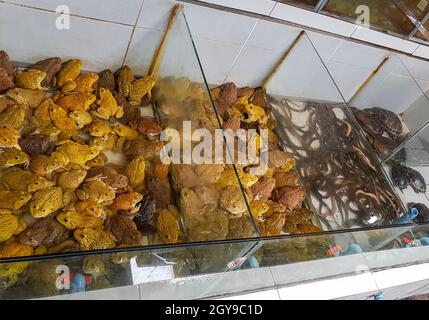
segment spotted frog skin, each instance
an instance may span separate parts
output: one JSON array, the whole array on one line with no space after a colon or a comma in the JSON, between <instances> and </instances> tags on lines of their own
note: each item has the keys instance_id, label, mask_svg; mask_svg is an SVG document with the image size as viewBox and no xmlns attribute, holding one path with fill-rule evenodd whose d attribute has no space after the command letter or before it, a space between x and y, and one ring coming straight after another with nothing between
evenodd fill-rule
<instances>
[{"instance_id":1,"label":"spotted frog skin","mask_svg":"<svg viewBox=\"0 0 429 320\"><path fill-rule=\"evenodd\" d=\"M56 85L61 88L62 92L66 93L71 91L76 88L76 84L74 80L79 76L82 66L82 62L77 59L72 59L63 64L61 69L56 76Z\"/></svg>"},{"instance_id":2,"label":"spotted frog skin","mask_svg":"<svg viewBox=\"0 0 429 320\"><path fill-rule=\"evenodd\" d=\"M84 228L75 230L74 235L75 239L80 243L82 249L87 250L95 250L110 249L116 247L115 238L110 232L103 231L103 230L87 228Z\"/></svg>"},{"instance_id":3,"label":"spotted frog skin","mask_svg":"<svg viewBox=\"0 0 429 320\"><path fill-rule=\"evenodd\" d=\"M124 111L122 107L118 105L116 100L112 94L109 90L104 88L99 88L99 100L96 101L97 106L98 106L94 113L99 118L107 120L111 117L118 119L123 117Z\"/></svg>"},{"instance_id":4,"label":"spotted frog skin","mask_svg":"<svg viewBox=\"0 0 429 320\"><path fill-rule=\"evenodd\" d=\"M21 88L16 88L9 90L7 93L7 97L8 97L16 102L16 103L20 104L25 105L31 108L35 108L45 99L47 94L46 91Z\"/></svg>"},{"instance_id":5,"label":"spotted frog skin","mask_svg":"<svg viewBox=\"0 0 429 320\"><path fill-rule=\"evenodd\" d=\"M42 81L46 78L46 73L42 71L33 69L30 69L19 72L18 73L16 77L16 83L19 87L27 89L39 90L43 89L42 84L41 86Z\"/></svg>"},{"instance_id":6,"label":"spotted frog skin","mask_svg":"<svg viewBox=\"0 0 429 320\"><path fill-rule=\"evenodd\" d=\"M145 174L145 159L141 156L137 156L130 162L126 170L126 175L127 175L129 179L130 185L132 188L136 188L141 186L144 184Z\"/></svg>"},{"instance_id":7,"label":"spotted frog skin","mask_svg":"<svg viewBox=\"0 0 429 320\"><path fill-rule=\"evenodd\" d=\"M20 133L18 130L4 126L0 128L0 148L9 147L14 147L18 149L20 149L18 142L20 138Z\"/></svg>"},{"instance_id":8,"label":"spotted frog skin","mask_svg":"<svg viewBox=\"0 0 429 320\"><path fill-rule=\"evenodd\" d=\"M31 215L35 218L42 218L47 216L52 213L57 211L63 207L63 192L61 188L57 187L49 187L38 191L34 194L29 206L29 210Z\"/></svg>"},{"instance_id":9,"label":"spotted frog skin","mask_svg":"<svg viewBox=\"0 0 429 320\"><path fill-rule=\"evenodd\" d=\"M91 216L87 216L82 214L75 211L68 211L66 212L62 212L58 214L56 218L58 222L62 224L66 228L72 230L82 228L96 228L102 226L104 222L103 219Z\"/></svg>"},{"instance_id":10,"label":"spotted frog skin","mask_svg":"<svg viewBox=\"0 0 429 320\"><path fill-rule=\"evenodd\" d=\"M96 120L91 123L91 124L88 129L89 134L94 137L101 137L106 136L112 132L112 129L108 121L102 120Z\"/></svg>"},{"instance_id":11,"label":"spotted frog skin","mask_svg":"<svg viewBox=\"0 0 429 320\"><path fill-rule=\"evenodd\" d=\"M139 134L136 130L126 125L120 124L122 125L115 126L112 128L115 133L120 137L125 139L126 140L134 140L138 138Z\"/></svg>"},{"instance_id":12,"label":"spotted frog skin","mask_svg":"<svg viewBox=\"0 0 429 320\"><path fill-rule=\"evenodd\" d=\"M51 104L49 112L52 121L56 128L60 130L66 135L72 137L70 136L75 136L77 133L77 128L75 123L74 120L69 117L67 113L63 108L56 104Z\"/></svg>"},{"instance_id":13,"label":"spotted frog skin","mask_svg":"<svg viewBox=\"0 0 429 320\"><path fill-rule=\"evenodd\" d=\"M130 89L129 95L128 96L130 100L131 104L138 105L142 104L141 103L142 98L146 96L146 94L150 100L151 96L151 92L155 85L156 85L157 79L155 76L150 75L134 81Z\"/></svg>"},{"instance_id":14,"label":"spotted frog skin","mask_svg":"<svg viewBox=\"0 0 429 320\"><path fill-rule=\"evenodd\" d=\"M25 170L17 169L9 169L1 176L0 181L0 186L4 189L12 191L24 191L32 193L49 186L52 184L47 179L41 176L37 175Z\"/></svg>"},{"instance_id":15,"label":"spotted frog skin","mask_svg":"<svg viewBox=\"0 0 429 320\"><path fill-rule=\"evenodd\" d=\"M92 104L96 101L96 96L91 93L87 93L75 92L73 93L67 94L56 99L55 98L55 103L60 106L66 110L70 111L83 110L88 110Z\"/></svg>"},{"instance_id":16,"label":"spotted frog skin","mask_svg":"<svg viewBox=\"0 0 429 320\"><path fill-rule=\"evenodd\" d=\"M79 187L84 181L86 177L87 173L87 171L82 169L75 169L60 173L57 180L57 185L63 189L63 191L74 191L79 188Z\"/></svg>"},{"instance_id":17,"label":"spotted frog skin","mask_svg":"<svg viewBox=\"0 0 429 320\"><path fill-rule=\"evenodd\" d=\"M119 92L127 98L131 90L132 84L135 80L132 69L128 66L124 66L120 69L118 77L118 84Z\"/></svg>"},{"instance_id":18,"label":"spotted frog skin","mask_svg":"<svg viewBox=\"0 0 429 320\"><path fill-rule=\"evenodd\" d=\"M168 209L160 209L157 221L157 229L161 239L165 243L177 243L179 238L180 232L178 221L178 212L176 208L170 205Z\"/></svg>"},{"instance_id":19,"label":"spotted frog skin","mask_svg":"<svg viewBox=\"0 0 429 320\"><path fill-rule=\"evenodd\" d=\"M57 148L56 151L69 159L70 163L82 166L84 166L86 162L90 160L95 158L99 154L99 150L97 148L91 147L85 144L81 144L70 140L67 140L62 142Z\"/></svg>"},{"instance_id":20,"label":"spotted frog skin","mask_svg":"<svg viewBox=\"0 0 429 320\"><path fill-rule=\"evenodd\" d=\"M138 204L143 200L143 196L140 193L136 192L126 192L128 193L123 193L119 195L115 198L111 207L112 210L117 211L125 212L130 214L134 214L138 212L139 208Z\"/></svg>"},{"instance_id":21,"label":"spotted frog skin","mask_svg":"<svg viewBox=\"0 0 429 320\"><path fill-rule=\"evenodd\" d=\"M69 117L74 120L76 125L78 129L83 129L85 126L90 124L93 120L91 115L88 111L82 110L77 110L69 113Z\"/></svg>"},{"instance_id":22,"label":"spotted frog skin","mask_svg":"<svg viewBox=\"0 0 429 320\"><path fill-rule=\"evenodd\" d=\"M4 149L0 149L0 169L9 168L18 165L25 164L23 165L28 165L30 160L29 156L24 152L15 148L2 148Z\"/></svg>"},{"instance_id":23,"label":"spotted frog skin","mask_svg":"<svg viewBox=\"0 0 429 320\"><path fill-rule=\"evenodd\" d=\"M75 87L74 91L82 93L92 93L94 90L93 86L99 79L99 75L95 73L88 73L84 74L81 74L74 80L76 84L76 89Z\"/></svg>"},{"instance_id":24,"label":"spotted frog skin","mask_svg":"<svg viewBox=\"0 0 429 320\"><path fill-rule=\"evenodd\" d=\"M85 183L80 190L77 191L77 195L79 199L83 201L86 200L90 200L96 202L100 204L107 205L111 204L115 198L116 194L112 187L111 187L105 183L100 179L94 179Z\"/></svg>"},{"instance_id":25,"label":"spotted frog skin","mask_svg":"<svg viewBox=\"0 0 429 320\"><path fill-rule=\"evenodd\" d=\"M31 193L23 191L6 191L2 190L1 192L0 190L0 208L4 209L17 210L18 210L30 201L31 197Z\"/></svg>"},{"instance_id":26,"label":"spotted frog skin","mask_svg":"<svg viewBox=\"0 0 429 320\"><path fill-rule=\"evenodd\" d=\"M0 125L1 127L6 126L13 129L20 130L23 126L25 121L26 113L26 109L25 105L21 105L17 104L19 105L13 105L7 108L4 112L0 114Z\"/></svg>"}]
</instances>

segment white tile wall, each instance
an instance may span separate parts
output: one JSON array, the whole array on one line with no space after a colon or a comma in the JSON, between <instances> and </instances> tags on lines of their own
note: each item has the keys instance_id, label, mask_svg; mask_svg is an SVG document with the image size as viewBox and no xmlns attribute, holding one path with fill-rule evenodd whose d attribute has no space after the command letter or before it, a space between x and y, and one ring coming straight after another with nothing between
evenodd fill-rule
<instances>
[{"instance_id":1,"label":"white tile wall","mask_svg":"<svg viewBox=\"0 0 429 320\"><path fill-rule=\"evenodd\" d=\"M73 57L80 58L84 61L84 68L90 70L101 70L108 67L113 69L120 67L132 32L132 27L128 26L82 18L72 16L70 20L70 30L57 30L56 25L57 14L51 12L38 10L4 3L0 3L0 48L6 50L14 61L25 62L34 62L47 57L60 56L65 59ZM17 23L17 21L25 21L25 23Z\"/></svg>"},{"instance_id":2,"label":"white tile wall","mask_svg":"<svg viewBox=\"0 0 429 320\"><path fill-rule=\"evenodd\" d=\"M164 31L167 25L172 7L177 2L173 0L144 0L142 11L137 23L137 27L143 27L157 30Z\"/></svg>"},{"instance_id":3,"label":"white tile wall","mask_svg":"<svg viewBox=\"0 0 429 320\"><path fill-rule=\"evenodd\" d=\"M415 51L414 50L413 55L427 59L429 59L429 47L424 45L419 45Z\"/></svg>"},{"instance_id":4,"label":"white tile wall","mask_svg":"<svg viewBox=\"0 0 429 320\"><path fill-rule=\"evenodd\" d=\"M230 1L232 0L202 0L200 1L219 5L233 8L246 11L267 15L269 15L276 4L275 1L269 0L236 0Z\"/></svg>"},{"instance_id":5,"label":"white tile wall","mask_svg":"<svg viewBox=\"0 0 429 320\"><path fill-rule=\"evenodd\" d=\"M18 4L55 11L58 6L65 5L70 8L70 14L75 15L94 18L132 25L134 25L143 0L123 0L119 1L115 0L84 0L86 1L78 0L5 0L5 2Z\"/></svg>"}]
</instances>

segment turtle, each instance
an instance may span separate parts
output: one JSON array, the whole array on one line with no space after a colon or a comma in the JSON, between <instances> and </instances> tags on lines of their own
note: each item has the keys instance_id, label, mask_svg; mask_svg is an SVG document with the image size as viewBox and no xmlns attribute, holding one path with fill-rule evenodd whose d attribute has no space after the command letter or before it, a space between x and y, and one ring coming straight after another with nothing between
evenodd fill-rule
<instances>
[{"instance_id":1,"label":"turtle","mask_svg":"<svg viewBox=\"0 0 429 320\"><path fill-rule=\"evenodd\" d=\"M418 210L418 214L416 218L413 219L413 221L419 224L424 224L429 223L429 209L425 204L421 203L410 203L408 204L408 208L410 211L413 207L414 208Z\"/></svg>"},{"instance_id":2,"label":"turtle","mask_svg":"<svg viewBox=\"0 0 429 320\"><path fill-rule=\"evenodd\" d=\"M416 193L426 193L426 184L425 180L421 174L417 170L398 164L394 164L392 167L392 176L393 184L401 190L406 189L409 184L412 188Z\"/></svg>"},{"instance_id":3,"label":"turtle","mask_svg":"<svg viewBox=\"0 0 429 320\"><path fill-rule=\"evenodd\" d=\"M376 107L372 108L366 109L364 111L372 115L374 115L375 119L381 126L385 131L394 137L399 137L403 132L403 126L401 120L398 115L391 111L381 108Z\"/></svg>"}]
</instances>

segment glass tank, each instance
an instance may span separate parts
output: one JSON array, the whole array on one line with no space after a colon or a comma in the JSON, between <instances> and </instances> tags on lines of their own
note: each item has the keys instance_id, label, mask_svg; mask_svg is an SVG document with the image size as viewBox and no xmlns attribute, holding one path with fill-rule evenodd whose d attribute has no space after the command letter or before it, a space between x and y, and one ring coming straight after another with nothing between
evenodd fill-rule
<instances>
[{"instance_id":1,"label":"glass tank","mask_svg":"<svg viewBox=\"0 0 429 320\"><path fill-rule=\"evenodd\" d=\"M129 33L113 29L111 24L88 26L72 20L77 26L66 31L56 27L54 14L41 10L42 17L28 23L37 32L37 39L18 45L14 38L2 31L14 25L17 17L23 21L29 8L1 3L8 7L15 18L2 17L0 21L0 48L8 52L12 65L3 51L0 56L0 120L6 139L1 142L0 169L0 297L4 299L35 298L88 291L119 286L172 282L179 283L186 278L356 254L382 248L414 226L405 218L410 200L392 177L389 167L402 154L401 165L425 167L424 157L415 154L426 149L423 144L428 102L414 81L408 81L410 95L380 98L374 92L388 96L394 88L381 86L391 74L406 74L399 57L392 54L350 99L345 98L306 31L261 20L241 51L256 53L258 64L244 70L259 80L231 76L225 83L208 83L185 14L179 5L172 9L170 20L158 30L125 28ZM406 136L385 157L375 154L370 138L358 120L354 108L372 108L378 106L399 113ZM257 41L264 39L264 24L274 24L285 33L281 49L267 59L255 48ZM116 44L123 47L125 55L118 55L95 40L109 32L132 39ZM207 135L211 143L202 162L191 161L201 154L200 144ZM240 143L244 140L248 157L241 158ZM16 30L17 38L28 32L21 27ZM82 43L99 43L84 51ZM60 45L39 46L49 40ZM219 131L223 134L213 143L212 139ZM391 227L404 221L410 224Z\"/></svg>"},{"instance_id":2,"label":"glass tank","mask_svg":"<svg viewBox=\"0 0 429 320\"><path fill-rule=\"evenodd\" d=\"M280 2L286 4L291 4L295 5L302 6L305 8L313 8L317 5L319 1L317 0L281 0L277 2Z\"/></svg>"}]
</instances>

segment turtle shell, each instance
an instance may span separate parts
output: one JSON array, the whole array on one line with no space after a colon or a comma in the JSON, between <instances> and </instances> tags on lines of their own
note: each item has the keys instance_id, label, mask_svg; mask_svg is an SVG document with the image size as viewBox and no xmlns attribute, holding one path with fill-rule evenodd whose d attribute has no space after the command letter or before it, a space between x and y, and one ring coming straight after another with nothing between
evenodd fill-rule
<instances>
[{"instance_id":1,"label":"turtle shell","mask_svg":"<svg viewBox=\"0 0 429 320\"><path fill-rule=\"evenodd\" d=\"M411 168L407 168L407 176L409 185L411 186L416 193L425 193L426 191L426 184L425 180L421 174L417 171Z\"/></svg>"},{"instance_id":2,"label":"turtle shell","mask_svg":"<svg viewBox=\"0 0 429 320\"><path fill-rule=\"evenodd\" d=\"M394 164L392 167L392 179L394 186L395 186L402 190L407 188L408 184L409 184L409 180L407 168L403 166L398 164Z\"/></svg>"},{"instance_id":3,"label":"turtle shell","mask_svg":"<svg viewBox=\"0 0 429 320\"><path fill-rule=\"evenodd\" d=\"M392 111L380 108L373 108L368 110L368 112L373 113L376 117L377 119L386 131L391 134L395 136L398 136L402 134L403 130L402 122L401 121L398 115L397 115L393 112Z\"/></svg>"}]
</instances>

